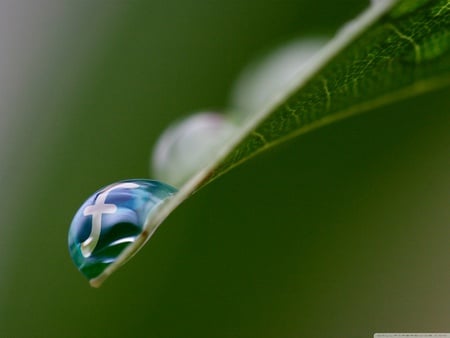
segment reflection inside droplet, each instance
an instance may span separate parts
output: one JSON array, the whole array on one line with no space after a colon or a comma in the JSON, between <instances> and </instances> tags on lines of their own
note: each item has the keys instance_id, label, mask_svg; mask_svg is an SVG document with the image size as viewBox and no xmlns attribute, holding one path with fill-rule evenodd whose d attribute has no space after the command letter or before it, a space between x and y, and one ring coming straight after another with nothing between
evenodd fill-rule
<instances>
[{"instance_id":1,"label":"reflection inside droplet","mask_svg":"<svg viewBox=\"0 0 450 338\"><path fill-rule=\"evenodd\" d=\"M121 253L131 244L139 240L144 244L158 224L152 223L152 214L178 190L173 187L155 180L146 180L140 179L123 181L105 187L94 194L80 207L71 224L68 238L70 255L78 269L90 280L91 284L95 286L101 283L100 277L108 267L116 261ZM140 248L137 247L133 254Z\"/></svg>"}]
</instances>

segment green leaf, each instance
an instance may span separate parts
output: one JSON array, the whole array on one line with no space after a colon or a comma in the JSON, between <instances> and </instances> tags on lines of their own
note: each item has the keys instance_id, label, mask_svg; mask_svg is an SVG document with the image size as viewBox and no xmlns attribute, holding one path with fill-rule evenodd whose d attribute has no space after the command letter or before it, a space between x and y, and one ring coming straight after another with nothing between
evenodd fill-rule
<instances>
[{"instance_id":1,"label":"green leaf","mask_svg":"<svg viewBox=\"0 0 450 338\"><path fill-rule=\"evenodd\" d=\"M295 78L291 86L282 93L277 93L277 100L243 122L231 139L227 141L219 151L213 152L209 163L186 181L177 194L160 209L148 223L149 228L154 229L180 204L193 193L223 174L256 155L291 138L330 123L374 108L401 99L450 84L450 0L423 1L411 0L383 1L373 1L371 6L356 19L343 27L338 33ZM130 246L119 258L113 271L140 248Z\"/></svg>"},{"instance_id":2,"label":"green leaf","mask_svg":"<svg viewBox=\"0 0 450 338\"><path fill-rule=\"evenodd\" d=\"M242 131L236 142L227 149L227 155L212 168L208 181L212 180L259 153L293 137L334 121L413 95L438 88L450 83L450 1L402 1L385 14L389 4L383 3L386 7L373 7L356 20L343 29L329 44L305 72L298 77L296 87L265 112L255 117Z\"/></svg>"}]
</instances>

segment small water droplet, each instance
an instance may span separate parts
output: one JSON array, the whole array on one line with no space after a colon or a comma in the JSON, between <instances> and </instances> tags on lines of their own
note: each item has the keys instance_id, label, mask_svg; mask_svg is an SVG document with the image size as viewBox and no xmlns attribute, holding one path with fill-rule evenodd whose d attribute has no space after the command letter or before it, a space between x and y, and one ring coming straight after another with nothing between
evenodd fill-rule
<instances>
[{"instance_id":1,"label":"small water droplet","mask_svg":"<svg viewBox=\"0 0 450 338\"><path fill-rule=\"evenodd\" d=\"M82 274L88 278L92 286L99 286L108 274L106 270L113 264L117 262L123 263L128 257L124 257L118 262L118 258L125 249L133 243L140 242L141 245L130 253L130 257L143 245L158 225L151 222L151 217L160 206L174 195L177 189L169 185L155 180L136 179L117 182L102 189L93 194L80 208L76 214L70 226L68 239L70 255L73 261Z\"/></svg>"},{"instance_id":2,"label":"small water droplet","mask_svg":"<svg viewBox=\"0 0 450 338\"><path fill-rule=\"evenodd\" d=\"M153 154L151 162L153 174L158 178L175 185L180 185L204 166L210 160L214 157L220 148L233 134L237 127L228 120L226 116L218 113L205 112L195 114L173 124L162 134L154 148Z\"/></svg>"},{"instance_id":3,"label":"small water droplet","mask_svg":"<svg viewBox=\"0 0 450 338\"><path fill-rule=\"evenodd\" d=\"M325 44L327 40L323 37L312 37L290 42L274 50L267 55L248 66L237 79L231 95L231 103L234 109L233 112L239 120L243 120L264 109L276 99L278 94L285 92L292 84L291 82Z\"/></svg>"}]
</instances>

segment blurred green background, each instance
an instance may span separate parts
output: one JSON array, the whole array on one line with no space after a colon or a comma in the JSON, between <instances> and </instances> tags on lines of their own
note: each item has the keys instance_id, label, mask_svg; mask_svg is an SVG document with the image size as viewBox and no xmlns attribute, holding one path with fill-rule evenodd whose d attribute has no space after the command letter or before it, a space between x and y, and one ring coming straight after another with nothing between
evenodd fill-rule
<instances>
[{"instance_id":1,"label":"blurred green background","mask_svg":"<svg viewBox=\"0 0 450 338\"><path fill-rule=\"evenodd\" d=\"M140 253L99 289L92 289L73 265L67 251L67 229L75 212L87 196L102 186L121 179L148 177L151 148L161 132L175 119L202 109L221 109L228 105L230 88L242 68L257 55L289 39L316 34L330 35L369 4L361 1L270 1L101 0L95 1L3 0L0 8L0 180L3 190L0 236L0 337L371 337L376 332L450 332L450 217L449 200L450 92L448 88L385 107L329 126L295 139L246 163L203 189L174 212Z\"/></svg>"}]
</instances>

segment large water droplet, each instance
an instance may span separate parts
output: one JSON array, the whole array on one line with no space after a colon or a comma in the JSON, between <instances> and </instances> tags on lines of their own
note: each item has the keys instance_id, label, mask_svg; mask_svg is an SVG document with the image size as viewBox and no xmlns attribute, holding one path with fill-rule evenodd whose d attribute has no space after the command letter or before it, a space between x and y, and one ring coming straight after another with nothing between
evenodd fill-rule
<instances>
[{"instance_id":1,"label":"large water droplet","mask_svg":"<svg viewBox=\"0 0 450 338\"><path fill-rule=\"evenodd\" d=\"M161 205L173 196L177 189L164 183L154 180L137 179L118 182L110 185L96 192L80 207L71 224L68 238L70 255L76 266L89 280L92 286L99 286L112 271L113 264L122 264L138 250L148 239L159 224L152 223L152 217ZM138 245L131 252L127 252L127 257L121 256L125 249L134 243Z\"/></svg>"}]
</instances>

